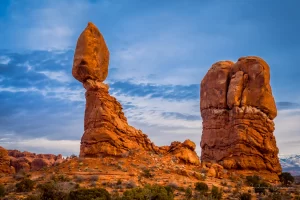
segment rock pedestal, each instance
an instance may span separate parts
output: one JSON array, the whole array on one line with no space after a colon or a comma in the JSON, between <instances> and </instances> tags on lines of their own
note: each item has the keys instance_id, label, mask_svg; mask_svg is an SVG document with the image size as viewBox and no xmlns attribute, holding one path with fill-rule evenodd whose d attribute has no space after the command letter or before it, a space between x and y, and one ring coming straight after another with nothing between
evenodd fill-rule
<instances>
[{"instance_id":1,"label":"rock pedestal","mask_svg":"<svg viewBox=\"0 0 300 200\"><path fill-rule=\"evenodd\" d=\"M80 157L94 157L94 158L106 156L125 156L134 151L140 151L149 152L166 156L174 156L180 161L185 163L198 165L200 162L195 150L195 144L191 141L187 139L184 143L178 142L172 143L171 146L159 147L155 146L150 140L147 135L140 130L138 130L128 124L123 112L121 104L113 97L109 93L109 89L108 85L102 82L106 79L108 73L109 53L102 35L94 24L88 22L88 25L80 36L78 40L74 57L74 61L72 73L75 78L81 82L86 90L85 96L86 98L86 103L84 123L84 133L81 139L80 153Z\"/></svg>"}]
</instances>

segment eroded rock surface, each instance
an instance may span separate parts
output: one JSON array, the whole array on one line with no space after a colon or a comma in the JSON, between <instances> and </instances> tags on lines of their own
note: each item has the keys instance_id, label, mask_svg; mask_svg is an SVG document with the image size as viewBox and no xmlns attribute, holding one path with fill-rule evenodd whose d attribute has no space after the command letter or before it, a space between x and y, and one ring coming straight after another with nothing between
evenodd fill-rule
<instances>
[{"instance_id":1,"label":"eroded rock surface","mask_svg":"<svg viewBox=\"0 0 300 200\"><path fill-rule=\"evenodd\" d=\"M8 154L8 151L4 148L0 146L0 174L3 173L13 173L14 169L11 168L10 163L10 158Z\"/></svg>"},{"instance_id":2,"label":"eroded rock surface","mask_svg":"<svg viewBox=\"0 0 300 200\"><path fill-rule=\"evenodd\" d=\"M81 139L80 157L99 157L105 155L121 156L131 150L146 150L156 152L158 152L158 147L155 146L142 131L136 129L128 125L127 120L123 113L121 104L113 97L109 95L108 88L106 84L99 82L91 85L87 82L84 87L89 89L86 92L86 105L84 127L84 133Z\"/></svg>"},{"instance_id":3,"label":"eroded rock surface","mask_svg":"<svg viewBox=\"0 0 300 200\"><path fill-rule=\"evenodd\" d=\"M74 58L73 75L76 79L83 83L83 86L86 90L85 96L86 98L86 104L84 122L84 133L81 139L80 153L80 157L89 157L94 158L106 156L126 156L130 152L139 151L150 152L156 154L161 154L167 156L172 156L185 163L194 164L199 164L200 162L195 150L195 144L188 140L183 143L179 142L172 143L171 146L157 147L151 142L147 135L140 130L138 130L128 124L127 119L124 115L121 104L113 97L109 93L109 86L103 82L107 76L109 59L109 53L104 40L96 26L90 23L80 36L78 40Z\"/></svg>"},{"instance_id":4,"label":"eroded rock surface","mask_svg":"<svg viewBox=\"0 0 300 200\"><path fill-rule=\"evenodd\" d=\"M200 104L201 114L203 121L203 130L201 142L202 151L201 156L201 161L214 161L222 165L225 169L259 171L263 171L277 174L281 172L281 168L278 157L278 150L273 132L274 132L274 124L273 119L277 116L277 111L270 84L270 70L268 64L259 57L250 56L241 58L235 63L228 61L218 62L211 67L201 82L201 97Z\"/></svg>"},{"instance_id":5,"label":"eroded rock surface","mask_svg":"<svg viewBox=\"0 0 300 200\"><path fill-rule=\"evenodd\" d=\"M74 60L72 73L75 78L80 82L84 82L88 79L97 80L101 82L105 80L108 74L109 56L109 52L103 37L97 27L93 23L89 22L87 26L78 39L74 57Z\"/></svg>"},{"instance_id":6,"label":"eroded rock surface","mask_svg":"<svg viewBox=\"0 0 300 200\"><path fill-rule=\"evenodd\" d=\"M10 159L10 164L15 170L17 172L21 170L26 171L33 171L42 169L43 167L47 167L52 166L56 163L62 161L63 159L61 154L57 155L49 154L37 154L25 151L23 152L16 150L8 150L8 154Z\"/></svg>"}]
</instances>

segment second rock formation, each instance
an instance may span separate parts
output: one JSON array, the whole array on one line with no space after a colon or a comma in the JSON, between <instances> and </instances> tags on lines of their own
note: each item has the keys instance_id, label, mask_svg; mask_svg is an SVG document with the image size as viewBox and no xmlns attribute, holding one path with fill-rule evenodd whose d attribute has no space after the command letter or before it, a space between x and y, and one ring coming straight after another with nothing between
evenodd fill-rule
<instances>
[{"instance_id":1,"label":"second rock formation","mask_svg":"<svg viewBox=\"0 0 300 200\"><path fill-rule=\"evenodd\" d=\"M242 171L244 173L256 171L268 175L274 175L275 179L277 175L281 172L281 168L278 157L278 150L273 133L275 129L273 119L277 116L277 111L270 84L270 70L268 64L258 56L241 57L236 63L229 61L223 61L215 63L209 70L201 82L201 95L200 104L201 114L203 121L203 130L201 142L201 161L208 162L214 161L220 164L226 169Z\"/></svg>"}]
</instances>

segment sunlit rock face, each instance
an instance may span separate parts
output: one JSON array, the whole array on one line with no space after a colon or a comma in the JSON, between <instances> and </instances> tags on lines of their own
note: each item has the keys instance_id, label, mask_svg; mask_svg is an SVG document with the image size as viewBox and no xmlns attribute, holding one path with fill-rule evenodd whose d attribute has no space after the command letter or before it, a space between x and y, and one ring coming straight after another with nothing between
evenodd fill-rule
<instances>
[{"instance_id":1,"label":"sunlit rock face","mask_svg":"<svg viewBox=\"0 0 300 200\"><path fill-rule=\"evenodd\" d=\"M86 98L86 104L84 122L84 133L81 139L80 153L80 157L122 156L134 151L140 151L149 152L166 156L175 156L179 161L190 164L199 165L200 161L195 151L195 143L189 140L182 142L174 142L169 146L157 147L150 140L147 135L140 130L138 130L128 124L127 119L123 113L121 104L113 97L109 93L109 86L103 82L106 78L108 74L109 52L102 35L94 24L88 23L87 27L81 34L78 40L74 57L74 61L72 73L77 80L83 83L83 86L86 90L85 96Z\"/></svg>"},{"instance_id":2,"label":"sunlit rock face","mask_svg":"<svg viewBox=\"0 0 300 200\"><path fill-rule=\"evenodd\" d=\"M222 165L225 169L236 170L243 172L252 174L256 171L271 177L276 178L277 174L281 172L281 168L278 157L278 151L275 138L273 134L275 128L273 120L277 115L277 111L270 84L270 69L267 63L263 59L253 56L240 58L236 63L229 61L223 61L213 64L201 82L201 93L200 104L201 114L203 121L203 131L200 145L202 149L201 156L201 160L205 162L216 162Z\"/></svg>"}]
</instances>

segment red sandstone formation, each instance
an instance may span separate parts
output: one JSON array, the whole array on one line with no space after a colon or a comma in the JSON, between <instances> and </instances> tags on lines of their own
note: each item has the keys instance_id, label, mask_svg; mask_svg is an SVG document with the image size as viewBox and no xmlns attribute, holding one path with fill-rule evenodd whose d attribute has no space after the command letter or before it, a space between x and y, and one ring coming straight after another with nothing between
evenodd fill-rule
<instances>
[{"instance_id":1,"label":"red sandstone formation","mask_svg":"<svg viewBox=\"0 0 300 200\"><path fill-rule=\"evenodd\" d=\"M10 165L15 168L15 169L17 173L20 169L21 170L27 171L34 170L32 171L41 169L45 167L53 166L55 163L60 162L63 160L62 155L45 154L38 154L27 152L28 151L21 152L17 150L8 150L8 154L10 158Z\"/></svg>"},{"instance_id":2,"label":"red sandstone formation","mask_svg":"<svg viewBox=\"0 0 300 200\"><path fill-rule=\"evenodd\" d=\"M215 63L209 70L201 82L201 95L200 104L201 114L203 121L203 130L201 142L201 160L205 162L210 162L214 161L220 164L226 169L230 169L242 171L246 173L256 171L261 173L275 175L281 172L281 168L278 157L278 150L273 132L274 132L274 124L273 119L277 116L277 111L270 84L270 70L268 65L265 61L258 57L241 57L236 64L230 61L223 61Z\"/></svg>"},{"instance_id":3,"label":"red sandstone formation","mask_svg":"<svg viewBox=\"0 0 300 200\"><path fill-rule=\"evenodd\" d=\"M199 158L195 152L195 144L188 140L183 143L178 142L172 143L171 147L157 147L151 142L147 135L140 130L138 130L128 124L123 112L121 104L113 97L109 95L109 86L103 82L107 76L109 59L109 53L104 40L101 34L95 25L88 23L88 25L80 36L78 40L74 57L74 61L72 73L75 78L81 82L86 90L86 105L84 123L84 133L81 139L80 153L80 157L120 156L125 155L130 151L135 151L135 150L155 153L156 154L161 154L174 156L184 163L200 164Z\"/></svg>"},{"instance_id":4,"label":"red sandstone formation","mask_svg":"<svg viewBox=\"0 0 300 200\"><path fill-rule=\"evenodd\" d=\"M10 165L10 158L8 154L8 151L2 147L0 145L0 174L3 173L13 173L14 171L14 170Z\"/></svg>"},{"instance_id":5,"label":"red sandstone formation","mask_svg":"<svg viewBox=\"0 0 300 200\"><path fill-rule=\"evenodd\" d=\"M84 82L89 79L93 80L97 80L101 82L105 80L108 74L109 56L109 52L103 37L95 25L89 22L88 25L84 31L83 31L78 39L76 48L75 53L72 73L75 78L80 82Z\"/></svg>"}]
</instances>

